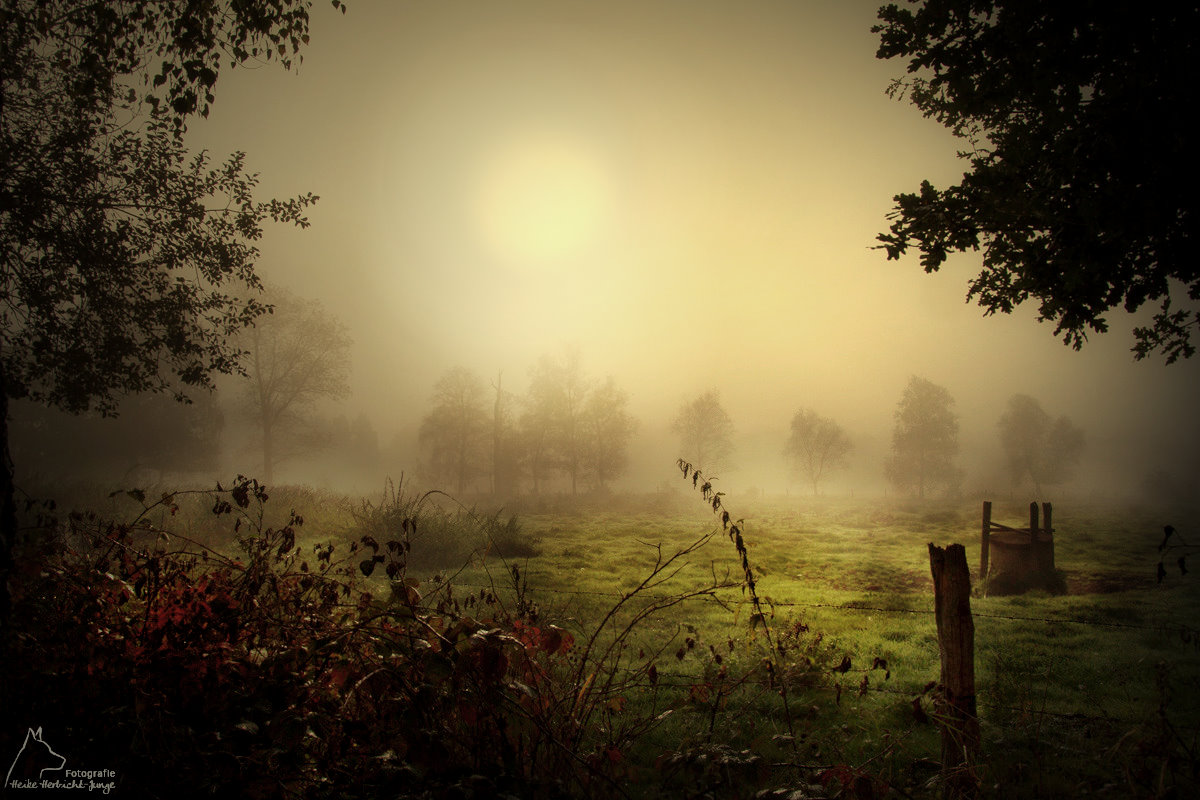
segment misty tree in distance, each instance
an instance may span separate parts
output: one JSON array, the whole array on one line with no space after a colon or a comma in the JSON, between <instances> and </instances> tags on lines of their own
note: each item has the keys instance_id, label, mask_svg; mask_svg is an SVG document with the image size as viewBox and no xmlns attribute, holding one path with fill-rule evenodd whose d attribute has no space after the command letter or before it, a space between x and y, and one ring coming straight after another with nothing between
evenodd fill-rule
<instances>
[{"instance_id":1,"label":"misty tree in distance","mask_svg":"<svg viewBox=\"0 0 1200 800\"><path fill-rule=\"evenodd\" d=\"M1028 478L1032 483L1036 494L1041 497L1044 486L1060 484L1069 479L1073 468L1078 464L1084 449L1084 433L1065 416L1053 420L1037 400L1025 394L1014 394L1009 400L1005 411L998 423L1001 440L1010 477L1015 487Z\"/></svg>"},{"instance_id":2,"label":"misty tree in distance","mask_svg":"<svg viewBox=\"0 0 1200 800\"><path fill-rule=\"evenodd\" d=\"M318 401L344 398L348 393L350 339L344 325L317 301L302 299L282 289L272 289L268 295L273 304L273 312L258 319L243 337L250 355L247 380L242 387L243 402L249 409L261 438L264 483L272 483L276 465L284 460L318 448L324 442L311 418Z\"/></svg>"},{"instance_id":3,"label":"misty tree in distance","mask_svg":"<svg viewBox=\"0 0 1200 800\"><path fill-rule=\"evenodd\" d=\"M961 470L953 463L958 451L958 421L952 410L954 400L948 390L925 379L913 376L907 385L896 410L892 441L892 452L885 462L885 476L898 490L913 493L922 499L931 488L940 486L950 490L957 488L961 478Z\"/></svg>"},{"instance_id":4,"label":"misty tree in distance","mask_svg":"<svg viewBox=\"0 0 1200 800\"><path fill-rule=\"evenodd\" d=\"M569 348L560 359L543 355L530 371L530 379L517 432L520 451L535 494L540 493L545 482L557 473L569 480L572 495L578 494L581 478L602 491L609 482L624 472L628 462L627 447L637 422L626 411L628 398L611 377L598 385L584 373L579 351Z\"/></svg>"},{"instance_id":5,"label":"misty tree in distance","mask_svg":"<svg viewBox=\"0 0 1200 800\"><path fill-rule=\"evenodd\" d=\"M581 360L578 351L572 350L554 367L557 413L552 429L552 440L559 467L569 477L572 495L578 494L578 482L583 473L587 440L584 420L586 399L591 387L583 373Z\"/></svg>"},{"instance_id":6,"label":"misty tree in distance","mask_svg":"<svg viewBox=\"0 0 1200 800\"><path fill-rule=\"evenodd\" d=\"M527 414L523 418L526 447L536 492L549 467L564 473L570 481L572 495L578 494L578 483L584 468L586 440L584 425L585 401L591 387L583 372L581 359L577 350L571 349L560 360L544 355L533 368L526 400Z\"/></svg>"},{"instance_id":7,"label":"misty tree in distance","mask_svg":"<svg viewBox=\"0 0 1200 800\"><path fill-rule=\"evenodd\" d=\"M878 237L891 260L916 247L926 273L938 270L952 252L983 251L983 269L969 284L968 296L990 313L1010 311L1031 298L1039 304L1039 320L1055 322L1055 333L1078 350L1090 331L1106 332L1105 313L1118 306L1132 313L1150 301L1160 307L1150 326L1134 328L1136 359L1158 352L1170 363L1195 353L1193 337L1200 322L1200 266L1194 250L1195 151L1188 117L1195 98L1195 32L1200 26L1200 6L1190 3L1113 4L1109 3L927 0L910 9L893 4L880 8L878 59L907 58L908 77L895 80L888 94L910 100L925 116L937 120L970 145L961 155L971 166L959 185L939 190L926 180L917 193L897 194L889 232Z\"/></svg>"},{"instance_id":8,"label":"misty tree in distance","mask_svg":"<svg viewBox=\"0 0 1200 800\"><path fill-rule=\"evenodd\" d=\"M610 481L620 476L628 466L628 444L637 426L633 417L627 411L628 395L617 387L614 379L610 375L605 382L590 392L586 399L583 418L585 433L584 460L586 471L598 489L604 490Z\"/></svg>"},{"instance_id":9,"label":"misty tree in distance","mask_svg":"<svg viewBox=\"0 0 1200 800\"><path fill-rule=\"evenodd\" d=\"M679 437L680 457L711 475L732 468L733 441L734 429L733 422L721 404L718 391L710 390L681 406L672 424L672 429Z\"/></svg>"},{"instance_id":10,"label":"misty tree in distance","mask_svg":"<svg viewBox=\"0 0 1200 800\"><path fill-rule=\"evenodd\" d=\"M817 414L813 409L800 409L791 420L791 431L783 451L797 473L803 474L811 484L814 496L818 494L818 488L821 481L830 471L848 464L847 456L853 448L849 438L835 420Z\"/></svg>"},{"instance_id":11,"label":"misty tree in distance","mask_svg":"<svg viewBox=\"0 0 1200 800\"><path fill-rule=\"evenodd\" d=\"M420 424L419 443L426 460L426 468L434 480L451 482L459 495L463 494L473 481L485 474L488 460L489 422L485 406L485 389L482 380L473 372L463 367L456 367L443 375L434 386L433 408Z\"/></svg>"},{"instance_id":12,"label":"misty tree in distance","mask_svg":"<svg viewBox=\"0 0 1200 800\"><path fill-rule=\"evenodd\" d=\"M270 4L231 2L79 3L66 0L4 0L0 8L0 312L0 622L7 630L8 586L16 524L7 425L7 399L27 398L68 411L114 413L122 395L147 391L173 392L183 400L189 387L211 388L211 374L238 372L241 354L230 338L265 311L263 304L241 290L261 287L253 267L263 223L269 220L307 226L304 211L316 198L310 194L289 201L255 201L256 176L246 172L240 152L215 165L205 153L189 154L182 140L190 117L208 113L220 68L274 60L287 69L308 37L308 0L283 0Z\"/></svg>"}]
</instances>

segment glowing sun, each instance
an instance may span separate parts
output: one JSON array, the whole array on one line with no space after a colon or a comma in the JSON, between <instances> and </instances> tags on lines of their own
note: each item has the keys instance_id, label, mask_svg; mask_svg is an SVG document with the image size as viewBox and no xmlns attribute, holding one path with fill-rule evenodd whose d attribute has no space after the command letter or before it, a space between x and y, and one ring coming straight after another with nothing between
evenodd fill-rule
<instances>
[{"instance_id":1,"label":"glowing sun","mask_svg":"<svg viewBox=\"0 0 1200 800\"><path fill-rule=\"evenodd\" d=\"M496 254L522 268L542 270L570 267L569 261L595 245L611 211L611 186L601 159L584 143L560 134L526 134L506 141L492 152L484 164L478 191L478 213L486 243Z\"/></svg>"}]
</instances>

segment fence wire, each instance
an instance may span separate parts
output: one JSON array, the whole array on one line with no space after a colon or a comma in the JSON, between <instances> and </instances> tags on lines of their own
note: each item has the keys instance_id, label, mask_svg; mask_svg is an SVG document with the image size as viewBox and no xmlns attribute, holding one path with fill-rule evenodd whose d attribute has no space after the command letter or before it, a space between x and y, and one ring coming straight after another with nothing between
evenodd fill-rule
<instances>
[{"instance_id":1,"label":"fence wire","mask_svg":"<svg viewBox=\"0 0 1200 800\"><path fill-rule=\"evenodd\" d=\"M972 617L990 619L1051 624L1062 624L1171 633L1193 630L1186 623L1171 621L1156 625L1139 624L1072 617L1047 617L986 612L972 609ZM935 615L935 610L898 607L870 606L853 603L841 604L800 602L796 601L772 601L764 598L764 605L775 608L798 608L821 609L836 611L861 611L892 614ZM538 586L534 592L544 592L567 595L599 597L620 601L626 594L619 591L606 592ZM494 585L460 583L454 582L455 587L495 590ZM726 605L730 603L714 596L698 595L694 600ZM662 601L672 599L669 595L639 593L638 596L648 600Z\"/></svg>"}]
</instances>

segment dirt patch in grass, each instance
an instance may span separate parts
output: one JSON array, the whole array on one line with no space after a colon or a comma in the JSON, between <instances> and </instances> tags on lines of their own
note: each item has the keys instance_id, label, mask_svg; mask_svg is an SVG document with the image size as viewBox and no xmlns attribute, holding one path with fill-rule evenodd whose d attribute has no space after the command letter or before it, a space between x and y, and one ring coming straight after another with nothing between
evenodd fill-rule
<instances>
[{"instance_id":1,"label":"dirt patch in grass","mask_svg":"<svg viewBox=\"0 0 1200 800\"><path fill-rule=\"evenodd\" d=\"M920 593L928 591L932 585L932 579L929 575L890 565L876 564L869 567L848 570L839 576L831 577L827 582L832 586L840 590L875 592L887 592L895 594Z\"/></svg>"},{"instance_id":2,"label":"dirt patch in grass","mask_svg":"<svg viewBox=\"0 0 1200 800\"><path fill-rule=\"evenodd\" d=\"M1109 594L1144 589L1150 587L1150 581L1144 576L1122 573L1087 574L1089 573L1073 574L1068 573L1064 576L1068 595Z\"/></svg>"}]
</instances>

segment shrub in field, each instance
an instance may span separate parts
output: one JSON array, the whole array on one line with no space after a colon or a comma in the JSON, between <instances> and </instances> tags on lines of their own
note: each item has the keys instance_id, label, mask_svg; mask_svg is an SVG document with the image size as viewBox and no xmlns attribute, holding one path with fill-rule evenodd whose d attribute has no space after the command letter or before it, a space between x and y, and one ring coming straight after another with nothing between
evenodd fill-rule
<instances>
[{"instance_id":1,"label":"shrub in field","mask_svg":"<svg viewBox=\"0 0 1200 800\"><path fill-rule=\"evenodd\" d=\"M459 566L476 555L496 555L507 558L531 556L537 554L537 542L523 534L518 517L498 510L489 514L462 506L447 495L437 490L418 495L405 494L402 478L398 486L389 482L378 504L365 499L350 510L355 521L354 534L380 540L405 536L411 546L406 555L407 567L440 569ZM449 510L433 501L438 497L450 500L454 508Z\"/></svg>"},{"instance_id":2,"label":"shrub in field","mask_svg":"<svg viewBox=\"0 0 1200 800\"><path fill-rule=\"evenodd\" d=\"M87 545L57 553L44 548L22 551L16 618L21 622L5 645L3 705L7 719L32 721L61 737L55 743L121 775L124 791L236 792L248 797L319 796L383 792L404 795L485 775L527 785L556 782L568 772L547 770L518 752L540 736L535 727L513 736L522 724L520 679L570 650L570 639L522 626L491 599L476 606L474 618L455 605L434 612L421 606L414 590L401 606L382 607L356 583L355 572L379 559L402 581L405 543L364 538L339 557L335 544L315 545L308 554L296 547L297 516L278 529L254 528L254 509L268 498L258 482L241 479L230 489L211 492L213 515L228 518L242 553L234 560L148 525L146 513L130 524L107 523L92 515L73 515L66 523ZM177 498L168 494L145 510L173 508Z\"/></svg>"}]
</instances>

